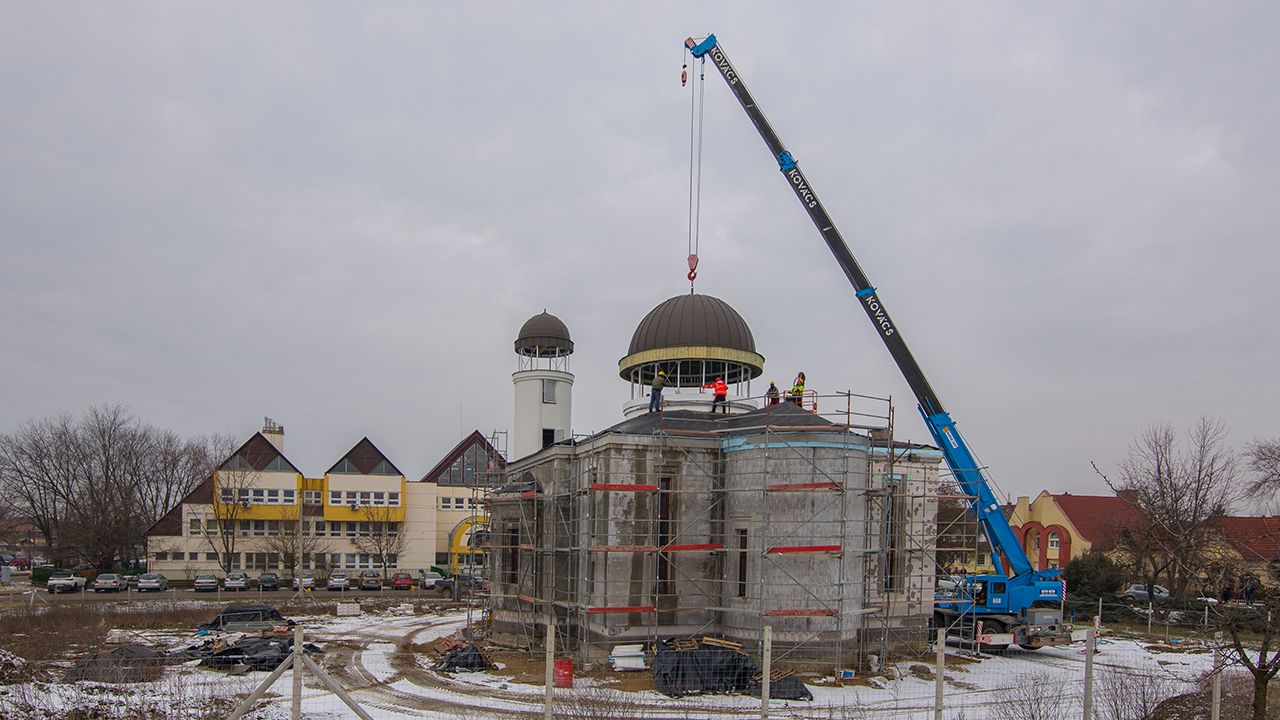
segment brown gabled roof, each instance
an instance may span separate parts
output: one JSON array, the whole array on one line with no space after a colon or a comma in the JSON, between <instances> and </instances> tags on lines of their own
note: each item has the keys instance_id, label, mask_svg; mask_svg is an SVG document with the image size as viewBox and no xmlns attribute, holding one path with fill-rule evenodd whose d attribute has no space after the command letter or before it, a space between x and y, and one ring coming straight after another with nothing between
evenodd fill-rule
<instances>
[{"instance_id":1,"label":"brown gabled roof","mask_svg":"<svg viewBox=\"0 0 1280 720\"><path fill-rule=\"evenodd\" d=\"M179 536L183 535L182 518L182 507L186 504L212 504L214 495L214 476L210 475L146 531L145 535L149 537L156 536Z\"/></svg>"},{"instance_id":2,"label":"brown gabled roof","mask_svg":"<svg viewBox=\"0 0 1280 720\"><path fill-rule=\"evenodd\" d=\"M258 432L246 442L220 465L218 469L223 469L236 455L242 458L256 471L262 471L273 461L278 457L282 459L297 473L302 474L297 469L271 442Z\"/></svg>"},{"instance_id":3,"label":"brown gabled roof","mask_svg":"<svg viewBox=\"0 0 1280 720\"><path fill-rule=\"evenodd\" d=\"M1142 516L1132 504L1121 497L1113 496L1084 496L1067 494L1051 495L1055 502L1085 540L1097 546L1105 547L1114 543L1120 530L1127 526L1141 522Z\"/></svg>"},{"instance_id":4,"label":"brown gabled roof","mask_svg":"<svg viewBox=\"0 0 1280 720\"><path fill-rule=\"evenodd\" d=\"M347 460L363 474L370 474L381 462L385 462L399 474L404 475L368 438L364 437L329 469L326 474L331 473L343 460Z\"/></svg>"},{"instance_id":5,"label":"brown gabled roof","mask_svg":"<svg viewBox=\"0 0 1280 720\"><path fill-rule=\"evenodd\" d=\"M1223 517L1216 520L1216 529L1241 555L1246 560L1269 560L1280 557L1280 517Z\"/></svg>"},{"instance_id":6,"label":"brown gabled roof","mask_svg":"<svg viewBox=\"0 0 1280 720\"><path fill-rule=\"evenodd\" d=\"M498 470L505 469L506 461L477 429L466 437L447 454L440 462L421 478L420 482L437 482L440 475L449 469L454 462L470 447L475 444L480 444L490 457L496 457L499 465Z\"/></svg>"}]
</instances>

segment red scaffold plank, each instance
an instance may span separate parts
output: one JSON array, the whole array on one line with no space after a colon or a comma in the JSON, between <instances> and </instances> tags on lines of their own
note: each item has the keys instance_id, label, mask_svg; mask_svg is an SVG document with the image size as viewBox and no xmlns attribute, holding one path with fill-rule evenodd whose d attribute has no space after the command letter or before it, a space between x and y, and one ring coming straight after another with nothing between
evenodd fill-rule
<instances>
[{"instance_id":1,"label":"red scaffold plank","mask_svg":"<svg viewBox=\"0 0 1280 720\"><path fill-rule=\"evenodd\" d=\"M589 546L588 550L594 552L651 552L657 549L655 546Z\"/></svg>"},{"instance_id":2,"label":"red scaffold plank","mask_svg":"<svg viewBox=\"0 0 1280 720\"><path fill-rule=\"evenodd\" d=\"M793 553L830 552L839 552L842 548L838 545L817 545L813 546L782 546L770 548L767 552L770 554Z\"/></svg>"},{"instance_id":3,"label":"red scaffold plank","mask_svg":"<svg viewBox=\"0 0 1280 720\"><path fill-rule=\"evenodd\" d=\"M835 610L823 609L810 610L808 609L799 609L789 610L781 609L779 610L772 610L764 612L764 616L771 617L794 617L817 616L834 616L837 614Z\"/></svg>"},{"instance_id":4,"label":"red scaffold plank","mask_svg":"<svg viewBox=\"0 0 1280 720\"><path fill-rule=\"evenodd\" d=\"M590 485L590 489L604 491L621 491L644 492L654 492L658 490L657 485L623 484L612 484L594 483Z\"/></svg>"},{"instance_id":5,"label":"red scaffold plank","mask_svg":"<svg viewBox=\"0 0 1280 720\"><path fill-rule=\"evenodd\" d=\"M521 594L516 596L521 600L532 603L539 603L544 602L537 598Z\"/></svg>"},{"instance_id":6,"label":"red scaffold plank","mask_svg":"<svg viewBox=\"0 0 1280 720\"><path fill-rule=\"evenodd\" d=\"M825 482L787 484L777 484L767 486L767 490L772 492L783 491L803 491L833 489L839 489L842 485L833 481L827 481Z\"/></svg>"},{"instance_id":7,"label":"red scaffold plank","mask_svg":"<svg viewBox=\"0 0 1280 720\"><path fill-rule=\"evenodd\" d=\"M633 606L631 607L605 607L587 608L587 613L619 613L642 612L655 612L654 606Z\"/></svg>"},{"instance_id":8,"label":"red scaffold plank","mask_svg":"<svg viewBox=\"0 0 1280 720\"><path fill-rule=\"evenodd\" d=\"M529 491L521 493L521 498L535 498L535 491Z\"/></svg>"},{"instance_id":9,"label":"red scaffold plank","mask_svg":"<svg viewBox=\"0 0 1280 720\"><path fill-rule=\"evenodd\" d=\"M706 544L667 545L660 549L664 552L695 551L702 551L722 549L725 546L721 543L708 543Z\"/></svg>"}]
</instances>

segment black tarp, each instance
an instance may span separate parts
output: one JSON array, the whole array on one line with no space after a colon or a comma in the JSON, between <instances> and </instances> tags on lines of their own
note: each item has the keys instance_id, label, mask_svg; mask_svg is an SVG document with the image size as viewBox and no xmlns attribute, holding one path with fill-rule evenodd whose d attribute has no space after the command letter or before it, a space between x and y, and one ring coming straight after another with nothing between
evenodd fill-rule
<instances>
[{"instance_id":1,"label":"black tarp","mask_svg":"<svg viewBox=\"0 0 1280 720\"><path fill-rule=\"evenodd\" d=\"M211 645L206 642L206 648L194 648L183 651L189 659L204 657L200 666L218 669L227 669L239 665L246 665L250 670L273 671L286 660L292 651L292 637L246 637L236 645L216 652L206 649ZM309 644L304 644L304 652L309 655L322 652L319 647Z\"/></svg>"},{"instance_id":2,"label":"black tarp","mask_svg":"<svg viewBox=\"0 0 1280 720\"><path fill-rule=\"evenodd\" d=\"M476 671L484 671L493 667L487 658L473 644L447 653L433 668L434 670L451 672L459 670Z\"/></svg>"},{"instance_id":3,"label":"black tarp","mask_svg":"<svg viewBox=\"0 0 1280 720\"><path fill-rule=\"evenodd\" d=\"M154 680L161 677L166 659L163 653L142 646L124 646L108 652L102 653L89 653L79 660L67 673L63 681L68 683L82 681L113 683L133 683Z\"/></svg>"},{"instance_id":4,"label":"black tarp","mask_svg":"<svg viewBox=\"0 0 1280 720\"><path fill-rule=\"evenodd\" d=\"M237 605L229 605L213 620L198 627L199 630L220 631L231 625L256 624L275 625L294 625L293 621L286 619L273 607L262 605L241 606Z\"/></svg>"},{"instance_id":5,"label":"black tarp","mask_svg":"<svg viewBox=\"0 0 1280 720\"><path fill-rule=\"evenodd\" d=\"M736 650L701 643L698 649L678 650L668 643L663 643L656 655L653 667L653 676L656 689L671 698L694 694L730 694L737 693L760 696L762 684L756 679L761 672L754 658ZM795 676L788 676L775 683L771 683L770 698L785 699L810 700L813 696Z\"/></svg>"}]
</instances>

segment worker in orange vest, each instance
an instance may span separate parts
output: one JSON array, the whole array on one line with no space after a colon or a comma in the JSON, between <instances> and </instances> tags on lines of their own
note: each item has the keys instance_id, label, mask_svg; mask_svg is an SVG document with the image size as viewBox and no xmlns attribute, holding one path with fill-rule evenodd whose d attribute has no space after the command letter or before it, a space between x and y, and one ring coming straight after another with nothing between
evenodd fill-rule
<instances>
[{"instance_id":1,"label":"worker in orange vest","mask_svg":"<svg viewBox=\"0 0 1280 720\"><path fill-rule=\"evenodd\" d=\"M728 387L718 376L713 383L702 386L704 389L708 388L712 389L714 397L712 407L712 414L716 413L716 407L720 406L724 409L724 413L728 415L728 408L726 399Z\"/></svg>"}]
</instances>

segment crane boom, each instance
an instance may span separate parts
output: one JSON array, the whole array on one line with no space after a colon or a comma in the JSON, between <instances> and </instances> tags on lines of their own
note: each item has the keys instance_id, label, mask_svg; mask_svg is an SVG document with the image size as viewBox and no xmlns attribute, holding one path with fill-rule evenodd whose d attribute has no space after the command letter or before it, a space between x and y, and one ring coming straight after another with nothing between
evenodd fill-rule
<instances>
[{"instance_id":1,"label":"crane boom","mask_svg":"<svg viewBox=\"0 0 1280 720\"><path fill-rule=\"evenodd\" d=\"M684 42L694 58L709 58L724 78L778 163L790 186L806 210L853 287L860 302L918 401L919 409L956 480L971 499L970 506L992 545L1008 562L1011 578L1017 578L1037 592L1022 594L1032 596L1022 606L1026 606L1036 599L1060 599L1057 595L1047 595L1048 588L1035 588L1036 580L1047 580L1058 575L1057 571L1035 571L1003 512L981 469L915 359L871 284L793 157L780 140L713 35L699 43L691 37Z\"/></svg>"}]
</instances>

